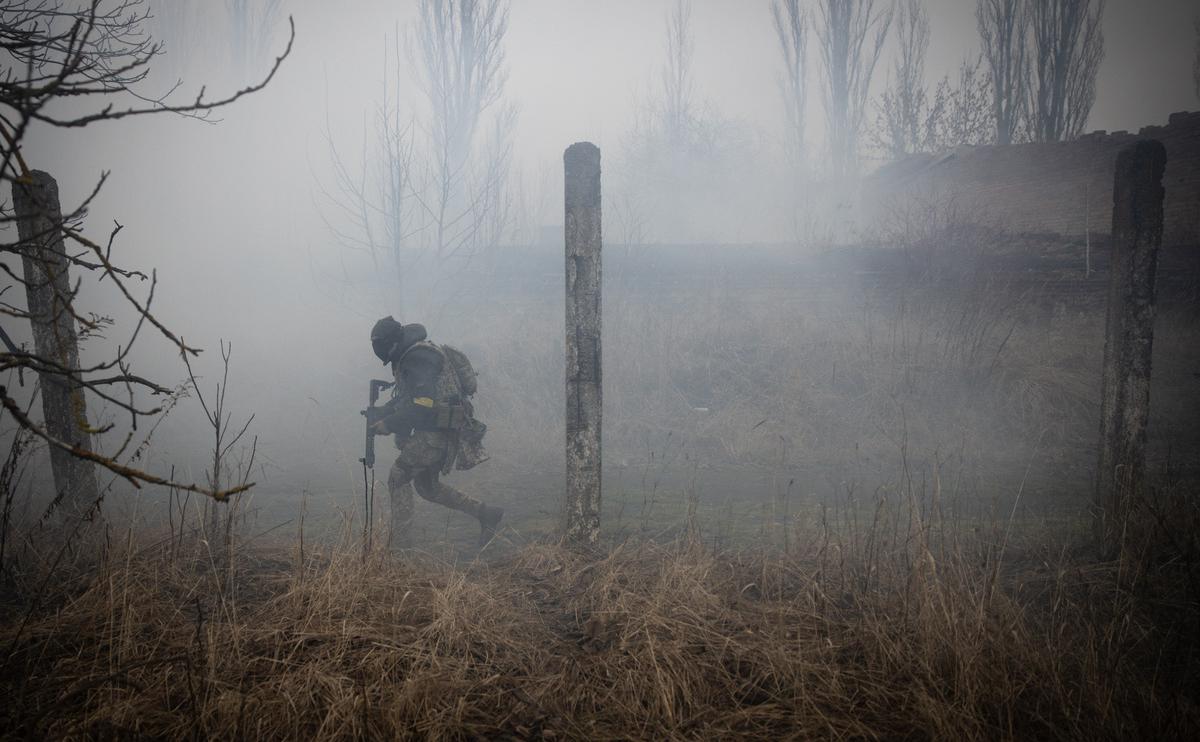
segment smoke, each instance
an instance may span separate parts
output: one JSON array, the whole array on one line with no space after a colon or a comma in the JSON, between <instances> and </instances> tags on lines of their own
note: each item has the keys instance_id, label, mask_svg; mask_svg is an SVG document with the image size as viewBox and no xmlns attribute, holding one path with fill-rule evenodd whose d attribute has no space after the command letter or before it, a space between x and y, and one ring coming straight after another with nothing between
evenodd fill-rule
<instances>
[{"instance_id":1,"label":"smoke","mask_svg":"<svg viewBox=\"0 0 1200 742\"><path fill-rule=\"evenodd\" d=\"M853 279L824 289L830 300L814 312L802 303L812 255L741 262L735 246L674 256L643 244L783 244L791 257L833 238L860 239L841 227L854 200L791 177L784 163L778 52L767 3L693 3L695 118L684 145L659 142L651 110L663 61L669 2L526 0L513 3L506 44L508 78L504 101L517 109L508 207L515 212L504 242L551 243L544 251L500 247L438 263L414 248L401 261L405 296L361 254L339 243L333 232L350 223L322 202L321 189L335 182L325 132L371 165L372 120L379 104L389 36L411 44L416 5L381 1L341 5L319 2L283 3L296 22L296 49L268 88L221 112L219 124L160 115L71 131L34 130L26 159L58 178L64 203L80 203L104 171L112 174L87 216L87 234L105 239L115 220L124 226L113 251L127 265L157 272L156 315L206 354L194 364L203 384L214 384L221 372L218 342L232 343L228 405L255 418L262 491L290 495L309 490L349 498L362 485L357 460L365 380L385 373L370 353L366 335L373 320L388 314L427 325L434 340L462 346L481 369L479 411L492 428L493 469L468 476L468 485L542 493L539 507L553 507L561 434L561 260L553 242L561 227L561 153L572 141L593 140L603 152L606 243L610 246L609 344L611 461L628 487L643 488L651 456L681 445L676 476L694 466L806 472L810 482L833 482L855 462L855 437L869 435L894 454L901 447L888 436L934 394L926 377L907 390L908 403L864 402L854 395L887 395L911 373L874 332L946 333L945 318L897 317L904 294L872 294ZM1105 28L1108 45L1092 127L1125 129L1161 120L1190 96L1188 3L1160 3L1151 14L1132 2L1111 2ZM221 4L195 5L189 33L168 39L167 56L146 86L161 92L183 77L179 95L238 87L256 74L234 63ZM156 435L148 466L179 466L191 479L202 479L207 445L195 400L184 399ZM932 31L927 67L931 80L952 71L976 45L970 4L941 0L929 3ZM146 376L182 383L187 375L169 345L147 337L133 359ZM816 92L816 55L810 47L809 148L819 161L824 135ZM399 109L420 129L424 109L413 79L392 80ZM83 298L128 324L129 315L102 285L87 284ZM282 48L283 35L265 35L266 61ZM934 448L953 437L942 427L920 442ZM978 453L993 443L975 420ZM784 281L759 290L746 275ZM1020 445L1004 463L1013 465L1030 451Z\"/></svg>"}]
</instances>

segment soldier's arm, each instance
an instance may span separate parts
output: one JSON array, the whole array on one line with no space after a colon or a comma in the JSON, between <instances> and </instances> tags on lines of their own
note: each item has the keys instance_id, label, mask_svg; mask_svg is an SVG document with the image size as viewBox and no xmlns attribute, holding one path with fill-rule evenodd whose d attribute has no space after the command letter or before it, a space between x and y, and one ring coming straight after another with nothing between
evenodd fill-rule
<instances>
[{"instance_id":1,"label":"soldier's arm","mask_svg":"<svg viewBox=\"0 0 1200 742\"><path fill-rule=\"evenodd\" d=\"M406 433L412 430L428 427L433 419L437 396L437 384L442 364L442 357L434 350L422 347L411 350L404 358L399 372L402 378L397 379L404 396L394 398L391 404L392 412L381 420L383 427L390 433Z\"/></svg>"}]
</instances>

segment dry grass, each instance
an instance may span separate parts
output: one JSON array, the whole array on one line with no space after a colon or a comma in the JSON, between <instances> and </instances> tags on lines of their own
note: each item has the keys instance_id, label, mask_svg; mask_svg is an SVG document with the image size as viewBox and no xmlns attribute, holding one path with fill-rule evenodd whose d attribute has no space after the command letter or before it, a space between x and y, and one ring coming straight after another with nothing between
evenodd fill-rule
<instances>
[{"instance_id":1,"label":"dry grass","mask_svg":"<svg viewBox=\"0 0 1200 742\"><path fill-rule=\"evenodd\" d=\"M625 521L675 541L627 540L588 554L543 541L461 566L419 555L363 554L350 525L337 543L241 544L223 581L214 577L204 541L178 533L157 541L141 523L90 570L44 580L48 562L26 553L0 576L0 733L8 737L768 739L1200 739L1200 521L1194 496L1142 514L1128 540L1144 547L1108 558L1076 544L1065 525L963 516L970 495L1047 495L1043 505L1086 491L1092 463L1102 319L1096 313L1040 306L968 265L927 271L889 286L806 286L745 294L719 287L700 299L631 292L609 306L605 453L629 491L607 493L606 524L619 534ZM562 479L533 468L561 446L561 382L561 315L533 302L518 311L487 315L461 336L488 383L481 402L495 459L524 471L521 487ZM1196 439L1191 407L1195 312L1159 321L1170 356L1156 366L1154 435L1172 427L1185 444ZM774 501L753 500L745 472L769 473ZM688 519L654 509L668 489L687 500ZM732 501L761 507L761 521L735 527ZM711 512L719 493L721 473L732 472L725 514ZM749 538L758 538L752 551L724 546ZM659 483L682 471L690 484ZM502 502L515 516L523 502Z\"/></svg>"},{"instance_id":2,"label":"dry grass","mask_svg":"<svg viewBox=\"0 0 1200 742\"><path fill-rule=\"evenodd\" d=\"M705 273L665 287L613 284L605 314L605 444L607 461L634 467L674 446L709 468L747 473L767 470L809 481L840 481L853 474L862 488L872 490L900 467L900 438L911 452L938 452L992 467L977 472L982 497L1015 490L1031 457L1037 470L1062 473L1062 462L1046 462L1045 451L1070 451L1074 469L1054 482L1056 493L1081 494L1087 485L1082 470L1093 465L1104 313L1079 306L1059 313L1039 291L1054 293L1026 275L997 274L993 255L954 264L920 253L909 266L870 272L867 259L842 272L797 266L772 285L759 288L705 284ZM562 395L546 393L561 385L561 312L550 309L488 314L448 333L475 351L488 381L477 406L490 425L489 446L497 462L537 463L562 446ZM1194 334L1183 333L1175 348L1186 347ZM1176 364L1156 364L1156 379ZM939 245L942 253L961 247L957 241ZM686 479L685 467L677 467L670 479ZM859 466L867 458L876 464L870 472Z\"/></svg>"},{"instance_id":3,"label":"dry grass","mask_svg":"<svg viewBox=\"0 0 1200 742\"><path fill-rule=\"evenodd\" d=\"M2 622L3 732L12 737L423 738L626 738L1057 739L1195 738L1199 730L1195 571L1176 544L1169 559L1145 555L1098 562L1087 553L1016 538L1003 523L966 528L930 522L881 500L870 523L852 531L823 528L797 534L787 552L729 552L704 548L695 528L674 544L624 543L590 554L551 544L529 545L497 560L453 567L413 555L400 562L375 553L368 559L349 541L298 556L295 549L245 551L234 560L237 573L222 597L195 546L162 545L112 554L90 577L47 601L31 616L14 604Z\"/></svg>"}]
</instances>

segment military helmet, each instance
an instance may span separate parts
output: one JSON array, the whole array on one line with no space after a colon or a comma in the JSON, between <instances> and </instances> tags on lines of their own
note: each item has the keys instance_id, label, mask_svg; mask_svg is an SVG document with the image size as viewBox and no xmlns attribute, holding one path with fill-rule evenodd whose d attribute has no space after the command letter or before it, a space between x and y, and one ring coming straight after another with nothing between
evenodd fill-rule
<instances>
[{"instance_id":1,"label":"military helmet","mask_svg":"<svg viewBox=\"0 0 1200 742\"><path fill-rule=\"evenodd\" d=\"M370 338L373 351L376 356L386 364L389 360L393 348L403 337L404 326L389 315L377 321L372 328Z\"/></svg>"},{"instance_id":2,"label":"military helmet","mask_svg":"<svg viewBox=\"0 0 1200 742\"><path fill-rule=\"evenodd\" d=\"M407 325L402 324L389 315L377 321L374 325L371 332L371 343L374 354L386 365L398 354L402 352L415 343L426 339L426 331L423 325L415 323Z\"/></svg>"}]
</instances>

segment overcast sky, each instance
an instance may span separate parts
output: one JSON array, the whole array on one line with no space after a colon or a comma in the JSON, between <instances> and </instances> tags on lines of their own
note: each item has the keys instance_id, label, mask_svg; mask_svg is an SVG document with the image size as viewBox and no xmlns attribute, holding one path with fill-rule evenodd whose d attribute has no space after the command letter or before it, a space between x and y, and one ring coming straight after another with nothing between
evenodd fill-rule
<instances>
[{"instance_id":1,"label":"overcast sky","mask_svg":"<svg viewBox=\"0 0 1200 742\"><path fill-rule=\"evenodd\" d=\"M566 143L584 138L611 144L629 124L637 98L656 82L663 56L665 20L672 0L513 0L508 50L511 70L510 94L521 107L520 145L525 157L557 157ZM1106 53L1098 78L1099 93L1090 128L1134 130L1151 123L1164 123L1169 112L1198 108L1191 86L1192 16L1200 11L1195 0L1109 0L1105 18ZM696 96L709 100L728 115L741 116L768 132L774 131L781 115L777 90L778 56L767 0L694 0ZM979 54L973 0L928 0L932 30L926 70L931 82L954 69L962 58ZM819 135L821 114L817 85L811 84L810 113L814 134ZM403 3L383 3L380 18ZM891 55L885 51L879 77L885 75ZM816 44L810 42L810 60L815 72ZM296 11L302 23L305 11ZM368 35L362 45L372 46Z\"/></svg>"},{"instance_id":2,"label":"overcast sky","mask_svg":"<svg viewBox=\"0 0 1200 742\"><path fill-rule=\"evenodd\" d=\"M614 146L629 125L638 103L656 83L663 56L665 21L673 0L512 0L507 50L510 71L507 97L521 109L518 143L521 162L534 167L543 161L557 162L565 145L583 138ZM1194 35L1191 19L1200 9L1195 0L1108 0L1104 24L1106 52L1098 77L1098 99L1088 128L1114 130L1165 122L1169 112L1200 107L1192 91L1190 72ZM319 101L312 100L320 79L328 79L335 108L348 112L365 109L377 95L385 36L399 26L402 34L411 23L415 2L370 0L345 3L291 1L288 8L297 23L297 49L272 97L294 101L300 131L316 129L321 122ZM776 131L782 114L777 90L778 56L767 0L694 0L695 96L769 136ZM926 71L930 84L979 51L973 0L927 0L933 27ZM813 138L820 137L822 116L816 79L816 42L809 42L812 71L809 113ZM198 57L211 59L225 52L210 44ZM891 55L888 49L880 63L879 81L886 75ZM220 3L212 2L205 13L219 13Z\"/></svg>"},{"instance_id":3,"label":"overcast sky","mask_svg":"<svg viewBox=\"0 0 1200 742\"><path fill-rule=\"evenodd\" d=\"M525 157L557 157L566 143L584 138L611 144L629 124L637 98L656 82L663 56L665 20L672 0L513 0L508 51L511 71L510 95L522 108L520 143ZM1135 129L1147 124L1164 123L1169 112L1198 107L1191 87L1192 17L1200 8L1194 0L1109 0L1105 18L1106 53L1098 78L1099 93L1090 128ZM776 84L779 62L766 0L694 0L693 5L696 53L696 96L709 100L728 115L740 116L767 131L774 131L781 114ZM979 54L973 0L929 0L932 30L926 70L931 83L956 67L961 59ZM814 133L819 135L821 112L816 84L812 84L810 112ZM383 3L379 18L385 18L404 3ZM879 76L886 75L890 54L885 52ZM367 35L361 40L364 48L381 44ZM809 53L815 72L816 44L811 42ZM295 11L303 24L305 9Z\"/></svg>"},{"instance_id":4,"label":"overcast sky","mask_svg":"<svg viewBox=\"0 0 1200 742\"><path fill-rule=\"evenodd\" d=\"M506 98L521 111L516 134L517 162L529 172L558 167L563 148L576 140L592 140L611 153L631 125L639 103L657 86L664 53L665 21L674 0L512 0L507 52L509 74ZM295 17L297 37L293 54L269 89L222 115L231 130L248 120L276 131L270 144L291 160L311 158L320 145L327 119L341 142L354 139L381 94L385 38L411 30L416 0L357 0L338 4L317 0L284 0L285 12ZM1097 100L1088 129L1133 129L1164 122L1172 111L1200 108L1192 89L1193 17L1200 9L1195 0L1108 0L1104 24L1106 51L1099 73ZM695 96L768 142L775 142L783 115L777 87L779 59L767 0L694 0ZM926 0L932 18L932 37L926 67L930 85L980 50L974 16L975 0ZM224 2L195 3L194 37L182 51L178 41L168 54L186 53L185 91L206 82L219 89L229 53L223 38ZM815 41L810 41L809 145L819 150L823 129ZM178 147L183 138L210 136L178 121L160 123L161 140L140 142L152 149ZM401 106L414 110L419 105L415 90L403 87ZM875 87L886 77L892 56L888 47L881 58ZM69 131L66 140L75 148L85 139ZM98 129L88 136L126 136Z\"/></svg>"},{"instance_id":5,"label":"overcast sky","mask_svg":"<svg viewBox=\"0 0 1200 742\"><path fill-rule=\"evenodd\" d=\"M613 139L627 126L637 94L656 82L663 55L665 18L672 4L671 0L514 0L509 45L512 96L522 105L522 144L524 152L544 151L547 157L577 138ZM1164 123L1169 112L1200 107L1193 95L1190 74L1194 35L1190 18L1200 10L1195 0L1109 0L1104 23L1106 54L1099 73L1097 102L1089 128L1134 130L1150 123ZM693 4L696 41L696 95L708 99L729 115L741 116L771 132L781 117L776 83L779 61L766 0L696 0ZM928 0L932 29L926 69L930 82L955 69L961 59L980 53L972 0ZM821 112L817 85L810 84L810 118L819 136ZM886 75L891 56L888 49L880 63L879 77ZM809 57L815 73L816 45L810 41Z\"/></svg>"},{"instance_id":6,"label":"overcast sky","mask_svg":"<svg viewBox=\"0 0 1200 742\"><path fill-rule=\"evenodd\" d=\"M133 212L128 193L138 193L137 204L158 214L205 207L229 214L227 199L258 214L278 212L280 223L295 231L284 248L265 244L262 249L289 249L295 241L317 242L323 227L313 212L314 191L330 180L326 128L347 157L360 154L362 136L383 89L385 41L412 30L416 0L359 0L333 4L324 0L284 0L285 11L296 19L295 50L266 90L220 112L221 124L213 126L166 116L71 131L34 130L26 154L61 177L65 201L82 197L101 170L114 171L97 213L110 212L132 222L130 229L155 220ZM640 103L657 87L664 54L665 20L674 0L513 0L506 47L509 74L505 99L520 110L515 134L515 158L528 191L541 180L540 197L552 206L561 187L561 152L573 141L590 140L600 145L609 164L633 122ZM1108 0L1104 24L1106 53L1099 72L1097 101L1088 129L1136 129L1166 122L1169 113L1198 108L1190 78L1194 38L1192 16L1200 11L1195 0ZM767 0L694 0L695 97L740 124L763 153L777 146L783 114L777 87L779 59ZM211 92L232 89L223 1L193 2L192 39L168 39L168 58L188 62L182 69L185 95L207 82ZM973 0L927 0L933 29L926 67L929 84L979 52ZM810 42L809 140L812 151L820 151L823 131L815 42ZM744 215L748 226L717 237L722 240L778 238L777 234L754 234L761 215ZM415 114L420 98L406 79L399 89L400 107ZM151 86L165 86L178 71L161 60ZM875 87L886 77L893 50L885 48ZM549 208L545 223L556 223L560 206ZM238 178L212 180L213 173L237 173ZM401 56L401 77L410 77L406 58ZM282 27L272 47L282 47ZM231 213L228 225L246 218Z\"/></svg>"}]
</instances>

